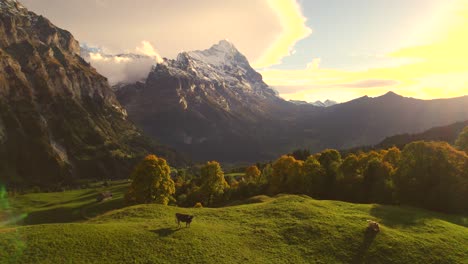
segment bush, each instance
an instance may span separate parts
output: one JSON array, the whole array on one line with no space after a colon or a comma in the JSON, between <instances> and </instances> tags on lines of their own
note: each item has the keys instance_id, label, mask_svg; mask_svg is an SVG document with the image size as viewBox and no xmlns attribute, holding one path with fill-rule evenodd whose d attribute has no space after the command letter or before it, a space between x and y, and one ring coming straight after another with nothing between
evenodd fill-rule
<instances>
[{"instance_id":1,"label":"bush","mask_svg":"<svg viewBox=\"0 0 468 264\"><path fill-rule=\"evenodd\" d=\"M194 205L194 208L203 208L203 207L202 203L198 202Z\"/></svg>"}]
</instances>

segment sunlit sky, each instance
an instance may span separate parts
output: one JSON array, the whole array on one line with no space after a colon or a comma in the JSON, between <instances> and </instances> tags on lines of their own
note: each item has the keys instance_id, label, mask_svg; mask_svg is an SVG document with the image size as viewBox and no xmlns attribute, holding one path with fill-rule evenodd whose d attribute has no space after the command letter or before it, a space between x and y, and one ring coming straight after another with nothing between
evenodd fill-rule
<instances>
[{"instance_id":1,"label":"sunlit sky","mask_svg":"<svg viewBox=\"0 0 468 264\"><path fill-rule=\"evenodd\" d=\"M162 57L174 58L179 51L205 49L222 39L228 39L248 58L251 63L264 77L265 82L279 91L282 98L309 101L330 99L342 102L366 95L377 96L391 90L401 95L423 99L444 98L468 95L468 0L301 0L228 0L224 1L210 0L188 1L146 0L135 1L123 0L22 0L23 4L31 10L46 16L59 26L71 31L80 42L101 48L108 53L134 52L152 54L158 53Z\"/></svg>"}]
</instances>

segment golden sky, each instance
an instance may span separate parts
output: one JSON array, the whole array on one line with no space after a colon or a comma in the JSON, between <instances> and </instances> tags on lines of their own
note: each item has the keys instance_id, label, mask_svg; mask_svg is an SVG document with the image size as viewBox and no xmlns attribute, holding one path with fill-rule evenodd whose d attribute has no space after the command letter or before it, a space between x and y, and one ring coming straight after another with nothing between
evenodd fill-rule
<instances>
[{"instance_id":1,"label":"golden sky","mask_svg":"<svg viewBox=\"0 0 468 264\"><path fill-rule=\"evenodd\" d=\"M437 27L420 29L425 32L425 43L396 50L383 55L383 59L388 60L390 66L355 70L345 70L337 68L320 68L320 61L316 59L304 69L264 69L260 71L267 84L279 88L281 96L288 99L311 101L328 98L343 102L355 98L366 95L373 96L381 95L391 90L401 95L423 99L446 98L468 95L468 8L467 1L457 1L451 8L447 8L445 13L438 16L436 21L431 21L427 27L437 25Z\"/></svg>"},{"instance_id":2,"label":"golden sky","mask_svg":"<svg viewBox=\"0 0 468 264\"><path fill-rule=\"evenodd\" d=\"M139 53L158 57L175 58L180 51L206 49L222 39L228 39L248 58L254 68L262 74L266 83L279 91L282 98L310 101L329 99L342 102L366 95L379 96L391 90L401 95L423 99L444 98L468 95L468 0L334 0L320 1L298 0L209 0L187 1L145 0L134 1L126 0L22 0L26 7L49 18L54 23L68 30L82 43L101 48L106 54ZM151 62L113 61L96 56L90 63L112 82L132 81L136 71L145 68L136 76L142 77L150 70Z\"/></svg>"}]
</instances>

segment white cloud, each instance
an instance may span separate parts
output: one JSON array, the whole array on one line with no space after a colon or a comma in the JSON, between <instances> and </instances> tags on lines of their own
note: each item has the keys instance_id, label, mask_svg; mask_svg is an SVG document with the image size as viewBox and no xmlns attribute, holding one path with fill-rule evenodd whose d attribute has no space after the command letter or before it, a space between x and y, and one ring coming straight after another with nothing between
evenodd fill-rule
<instances>
[{"instance_id":1,"label":"white cloud","mask_svg":"<svg viewBox=\"0 0 468 264\"><path fill-rule=\"evenodd\" d=\"M148 75L154 62L154 58L141 58L137 59L123 58L104 58L99 55L94 55L86 58L90 63L99 73L108 78L110 84L113 85L119 83L130 83L138 81L143 81Z\"/></svg>"},{"instance_id":2,"label":"white cloud","mask_svg":"<svg viewBox=\"0 0 468 264\"><path fill-rule=\"evenodd\" d=\"M84 53L83 56L99 73L108 78L110 84L113 85L119 83L130 83L146 79L151 69L154 64L162 62L162 59L150 42L146 41L142 41L140 46L136 47L132 53L120 55L112 55L101 53L103 49L99 49L95 52ZM140 54L145 56L132 56L136 54Z\"/></svg>"},{"instance_id":3,"label":"white cloud","mask_svg":"<svg viewBox=\"0 0 468 264\"><path fill-rule=\"evenodd\" d=\"M142 41L141 46L139 46L136 48L136 52L147 56L154 57L156 61L157 62L159 63L163 61L161 57L149 41Z\"/></svg>"},{"instance_id":4,"label":"white cloud","mask_svg":"<svg viewBox=\"0 0 468 264\"><path fill-rule=\"evenodd\" d=\"M253 65L258 68L263 68L281 63L283 58L294 54L295 52L293 48L298 41L307 37L313 32L305 23L307 19L303 15L300 6L295 0L267 0L268 3L273 11L274 10L278 17L282 28L281 32L277 34L276 38L265 50L259 58L254 61Z\"/></svg>"},{"instance_id":5,"label":"white cloud","mask_svg":"<svg viewBox=\"0 0 468 264\"><path fill-rule=\"evenodd\" d=\"M69 31L81 42L93 43L106 48L108 53L115 54L131 51L138 45L142 53L150 54L154 51L164 57L175 58L178 52L185 50L198 50L208 48L222 39L228 39L252 62L256 65L263 66L279 63L281 59L293 53L293 48L296 42L310 34L311 30L307 27L299 5L295 0L209 0L187 1L147 0L132 1L116 0L22 0L25 6L31 10L47 17L56 25ZM151 47L157 43L157 51ZM141 40L146 40L142 45Z\"/></svg>"},{"instance_id":6,"label":"white cloud","mask_svg":"<svg viewBox=\"0 0 468 264\"><path fill-rule=\"evenodd\" d=\"M92 61L104 61L109 60L108 58L104 58L100 53L95 53L91 52L90 54L89 52L89 57L91 58L88 58Z\"/></svg>"}]
</instances>

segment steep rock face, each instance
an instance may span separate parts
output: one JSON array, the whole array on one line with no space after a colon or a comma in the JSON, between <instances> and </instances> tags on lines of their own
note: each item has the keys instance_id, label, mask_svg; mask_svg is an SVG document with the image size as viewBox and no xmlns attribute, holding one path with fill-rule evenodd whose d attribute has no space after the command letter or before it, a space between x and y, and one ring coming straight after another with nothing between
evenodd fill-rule
<instances>
[{"instance_id":1,"label":"steep rock face","mask_svg":"<svg viewBox=\"0 0 468 264\"><path fill-rule=\"evenodd\" d=\"M118 99L126 108L131 119L150 135L162 141L192 154L197 158L209 158L241 160L262 156L262 152L268 152L271 140L279 140L273 134L285 132L286 128L281 122L290 122L291 112L295 109L294 105L279 98L274 91L263 82L261 75L251 68L246 58L230 43L223 40L209 49L201 51L183 52L178 55L176 60L166 60L154 66L145 83L139 83L122 87L117 92Z\"/></svg>"},{"instance_id":2,"label":"steep rock face","mask_svg":"<svg viewBox=\"0 0 468 264\"><path fill-rule=\"evenodd\" d=\"M196 160L213 159L224 161L257 161L261 159L271 159L298 148L305 148L313 151L320 151L326 148L347 149L357 146L375 144L389 136L401 133L416 133L435 126L440 126L468 119L468 96L442 100L421 100L403 97L391 92L377 98L363 97L346 103L338 104L328 100L319 106L302 102L287 102L278 97L273 89L263 82L261 75L253 70L244 56L238 52L232 44L226 41L222 41L207 50L180 53L175 61L166 59L163 63L155 65L145 82L119 87L117 98L127 110L130 118L152 137L188 153Z\"/></svg>"},{"instance_id":3,"label":"steep rock face","mask_svg":"<svg viewBox=\"0 0 468 264\"><path fill-rule=\"evenodd\" d=\"M80 49L78 43L69 32L56 27L47 19L30 12L15 0L0 0L0 181L13 185L44 185L73 183L79 178L104 178L125 176L136 156L148 149L142 136L127 119L126 112L116 99L105 78L99 74L79 56Z\"/></svg>"}]
</instances>

